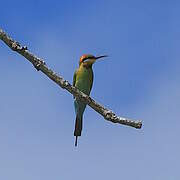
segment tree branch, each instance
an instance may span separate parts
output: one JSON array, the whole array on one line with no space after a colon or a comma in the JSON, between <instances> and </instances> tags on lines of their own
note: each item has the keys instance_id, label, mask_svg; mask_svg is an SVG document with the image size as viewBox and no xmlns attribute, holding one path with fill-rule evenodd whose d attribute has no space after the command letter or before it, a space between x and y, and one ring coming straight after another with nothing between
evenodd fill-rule
<instances>
[{"instance_id":1,"label":"tree branch","mask_svg":"<svg viewBox=\"0 0 180 180\"><path fill-rule=\"evenodd\" d=\"M117 123L133 127L139 129L142 127L142 122L140 121L136 121L129 119L121 117L116 116L112 111L104 107L98 103L90 97L83 93L73 86L67 81L65 80L60 76L56 74L56 73L46 66L45 62L40 58L34 55L29 51L28 50L26 46L21 46L18 42L14 40L10 37L0 28L0 39L8 46L14 51L15 51L26 58L29 62L31 62L36 69L41 71L46 75L58 85L62 88L65 89L70 92L74 96L82 101L87 104L97 112L102 115L105 119L114 123Z\"/></svg>"}]
</instances>

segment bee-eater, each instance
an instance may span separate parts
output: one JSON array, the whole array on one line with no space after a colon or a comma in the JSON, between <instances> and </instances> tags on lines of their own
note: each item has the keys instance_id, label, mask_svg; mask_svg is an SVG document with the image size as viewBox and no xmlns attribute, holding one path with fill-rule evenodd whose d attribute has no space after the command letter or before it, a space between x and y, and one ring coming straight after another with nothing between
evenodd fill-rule
<instances>
[{"instance_id":1,"label":"bee-eater","mask_svg":"<svg viewBox=\"0 0 180 180\"><path fill-rule=\"evenodd\" d=\"M93 84L93 73L92 66L96 61L96 60L104 57L108 57L106 55L102 56L98 56L96 57L92 55L88 54L84 54L86 55L81 56L79 62L79 67L75 72L73 78L73 86L77 87L78 89L87 95L89 95ZM75 138L76 136L75 142L75 146L77 146L77 142L78 136L82 136L81 135L83 120L83 114L86 107L86 104L80 101L75 99L74 104L76 116L75 128L74 133Z\"/></svg>"}]
</instances>

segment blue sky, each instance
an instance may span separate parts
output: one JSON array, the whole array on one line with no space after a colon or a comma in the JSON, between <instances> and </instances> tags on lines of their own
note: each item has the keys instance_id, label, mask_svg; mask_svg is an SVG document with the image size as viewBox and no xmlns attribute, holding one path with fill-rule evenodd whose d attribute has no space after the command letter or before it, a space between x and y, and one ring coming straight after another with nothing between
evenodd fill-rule
<instances>
[{"instance_id":1,"label":"blue sky","mask_svg":"<svg viewBox=\"0 0 180 180\"><path fill-rule=\"evenodd\" d=\"M97 55L109 54L109 58L94 65L95 80L91 96L121 116L143 120L143 128L139 130L105 121L102 117L89 107L85 110L83 132L78 148L74 148L74 139L73 134L75 118L72 95L61 89L40 72L36 71L24 58L11 51L0 41L0 81L1 85L0 104L0 179L7 180L36 180L83 179L110 179L167 180L180 178L179 166L180 158L179 130L180 124L179 118L180 96L180 20L179 1L167 1L154 0L150 1L116 0L52 1L13 1L7 0L1 2L0 21L0 27L23 45L28 46L29 50L45 60L47 65L71 82L74 70L78 67L78 61L80 56L85 53Z\"/></svg>"}]
</instances>

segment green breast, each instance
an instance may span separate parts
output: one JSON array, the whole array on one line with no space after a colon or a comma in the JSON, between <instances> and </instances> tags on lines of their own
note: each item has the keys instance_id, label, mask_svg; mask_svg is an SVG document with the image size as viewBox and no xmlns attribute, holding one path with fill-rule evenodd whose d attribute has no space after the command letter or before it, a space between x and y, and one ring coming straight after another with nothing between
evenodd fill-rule
<instances>
[{"instance_id":1,"label":"green breast","mask_svg":"<svg viewBox=\"0 0 180 180\"><path fill-rule=\"evenodd\" d=\"M86 68L82 66L77 70L76 78L75 87L76 87L81 91L88 95L89 95L92 87L93 79L93 73L92 68Z\"/></svg>"}]
</instances>

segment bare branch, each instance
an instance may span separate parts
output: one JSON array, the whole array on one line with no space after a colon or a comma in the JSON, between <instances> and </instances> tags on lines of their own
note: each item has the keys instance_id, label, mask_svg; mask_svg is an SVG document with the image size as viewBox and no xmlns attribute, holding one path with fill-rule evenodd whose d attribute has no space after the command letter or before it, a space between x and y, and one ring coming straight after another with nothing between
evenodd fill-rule
<instances>
[{"instance_id":1,"label":"bare branch","mask_svg":"<svg viewBox=\"0 0 180 180\"><path fill-rule=\"evenodd\" d=\"M29 61L31 62L36 69L41 71L57 84L62 88L65 89L70 92L74 96L82 101L87 104L97 112L102 115L105 119L114 123L117 123L133 127L139 129L142 127L142 122L140 121L136 121L129 119L121 117L116 116L111 110L109 110L98 103L90 97L83 93L73 86L67 81L62 78L62 77L58 75L53 71L49 68L48 68L43 60L44 59L39 58L31 53L27 48L26 46L22 46L16 41L15 41L10 37L0 28L0 39L8 46L14 51L15 51L23 56Z\"/></svg>"}]
</instances>

